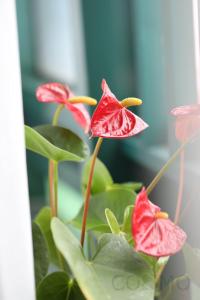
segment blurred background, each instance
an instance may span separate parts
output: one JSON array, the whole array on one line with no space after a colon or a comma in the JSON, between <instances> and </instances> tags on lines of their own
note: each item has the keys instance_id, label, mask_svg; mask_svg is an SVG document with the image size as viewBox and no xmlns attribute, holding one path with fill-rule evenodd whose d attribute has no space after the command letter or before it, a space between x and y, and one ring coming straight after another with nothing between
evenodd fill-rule
<instances>
[{"instance_id":1,"label":"blurred background","mask_svg":"<svg viewBox=\"0 0 200 300\"><path fill-rule=\"evenodd\" d=\"M55 81L67 83L77 95L89 95L99 100L101 96L101 79L105 78L114 94L120 99L131 96L143 99L143 106L133 110L149 124L149 128L140 136L122 140L104 140L100 156L109 168L116 182L131 181L140 181L148 185L156 173L167 160L172 152L178 147L174 132L174 120L170 114L172 108L179 105L197 103L199 99L199 21L198 6L193 10L198 1L178 0L174 1L146 0L38 0L31 1L17 0L18 27L19 37L23 91L25 123L32 126L50 122L56 107L52 104L42 104L36 101L35 90L40 83ZM59 192L61 201L60 212L71 216L77 210L81 202L80 185L80 177L81 165L64 163L59 168L60 180ZM31 205L33 215L48 199L47 160L28 152L27 159ZM161 205L163 210L167 210L173 217L177 194L178 168L178 162L169 171L152 194L152 199ZM199 203L197 199L198 191L199 169L192 155L188 154L187 161L186 185L184 195L184 205L189 197ZM61 122L82 135L81 131L66 112L62 112ZM189 234L191 243L199 244L199 233L191 229L191 223L186 221L183 225ZM186 216L195 220L194 216L199 210L199 204L193 206L193 211ZM191 190L191 182L197 184ZM90 141L92 148L95 140ZM69 194L66 200L65 191Z\"/></svg>"}]
</instances>

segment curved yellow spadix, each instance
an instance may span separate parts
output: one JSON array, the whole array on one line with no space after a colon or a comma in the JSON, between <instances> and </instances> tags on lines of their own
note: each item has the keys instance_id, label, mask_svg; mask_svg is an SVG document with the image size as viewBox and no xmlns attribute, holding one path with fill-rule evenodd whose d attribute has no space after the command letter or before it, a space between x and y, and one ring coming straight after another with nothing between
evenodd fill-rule
<instances>
[{"instance_id":1,"label":"curved yellow spadix","mask_svg":"<svg viewBox=\"0 0 200 300\"><path fill-rule=\"evenodd\" d=\"M121 101L122 106L127 107L134 106L138 106L142 104L142 100L138 98L133 98L129 97L131 98L126 98Z\"/></svg>"},{"instance_id":2,"label":"curved yellow spadix","mask_svg":"<svg viewBox=\"0 0 200 300\"><path fill-rule=\"evenodd\" d=\"M167 213L165 212L159 211L161 212L157 212L155 216L157 219L168 219L168 217L169 217Z\"/></svg>"},{"instance_id":3,"label":"curved yellow spadix","mask_svg":"<svg viewBox=\"0 0 200 300\"><path fill-rule=\"evenodd\" d=\"M97 104L97 101L93 98L85 96L74 96L76 97L72 97L67 100L68 101L73 104L76 104L81 103L93 106Z\"/></svg>"}]
</instances>

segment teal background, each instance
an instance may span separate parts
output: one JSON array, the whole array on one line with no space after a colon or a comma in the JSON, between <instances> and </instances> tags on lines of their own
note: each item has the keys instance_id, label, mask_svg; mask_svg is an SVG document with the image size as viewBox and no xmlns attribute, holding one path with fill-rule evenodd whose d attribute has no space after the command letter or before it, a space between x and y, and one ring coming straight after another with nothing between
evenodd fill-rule
<instances>
[{"instance_id":1,"label":"teal background","mask_svg":"<svg viewBox=\"0 0 200 300\"><path fill-rule=\"evenodd\" d=\"M147 184L151 177L160 166L161 161L166 158L167 123L168 121L166 104L162 101L164 81L163 71L164 67L163 60L163 45L160 41L162 33L159 25L161 21L160 1L154 0L150 2L142 0L100 0L82 0L83 31L86 50L86 62L89 92L90 96L100 99L101 95L101 79L105 78L116 96L120 99L130 96L141 97L144 103L140 108L134 109L134 112L141 116L150 126L141 136L123 140L105 140L101 149L100 157L108 166L113 176L116 181L140 180ZM37 102L35 98L35 90L38 85L49 80L56 81L56 78L43 78L35 69L34 44L33 26L30 2L23 0L17 0L18 27L23 90L25 123L32 126L50 122L55 109L55 105L42 104ZM27 163L29 179L29 189L32 202L42 204L48 199L47 179L48 165L46 160L28 151L27 156ZM81 167L74 164L64 164L60 169L60 175L65 185L73 187L72 194L75 188L79 192L80 172ZM155 150L148 151L153 144ZM60 189L63 195L64 184ZM44 27L48 25L44 18Z\"/></svg>"}]
</instances>

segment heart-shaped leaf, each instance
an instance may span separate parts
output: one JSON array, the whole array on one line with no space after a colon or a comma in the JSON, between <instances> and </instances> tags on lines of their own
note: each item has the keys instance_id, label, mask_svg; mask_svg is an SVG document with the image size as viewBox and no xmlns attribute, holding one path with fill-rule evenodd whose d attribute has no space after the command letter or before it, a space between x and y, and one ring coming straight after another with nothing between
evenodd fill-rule
<instances>
[{"instance_id":1,"label":"heart-shaped leaf","mask_svg":"<svg viewBox=\"0 0 200 300\"><path fill-rule=\"evenodd\" d=\"M35 219L35 223L38 224L38 225L42 232L45 238L47 243L50 260L52 263L58 266L59 265L59 261L58 254L52 235L50 226L51 220L51 212L49 207L43 207L38 214Z\"/></svg>"},{"instance_id":2,"label":"heart-shaped leaf","mask_svg":"<svg viewBox=\"0 0 200 300\"><path fill-rule=\"evenodd\" d=\"M43 125L32 128L28 126L25 126L26 142L26 148L49 159L59 162L60 161L74 161L79 162L84 160L88 156L89 152L88 146L75 134L71 131L62 127L49 125Z\"/></svg>"},{"instance_id":3,"label":"heart-shaped leaf","mask_svg":"<svg viewBox=\"0 0 200 300\"><path fill-rule=\"evenodd\" d=\"M33 250L34 254L35 279L36 283L37 286L38 284L47 273L49 265L49 260L47 244L45 239L39 226L34 222L32 224Z\"/></svg>"},{"instance_id":4,"label":"heart-shaped leaf","mask_svg":"<svg viewBox=\"0 0 200 300\"><path fill-rule=\"evenodd\" d=\"M70 280L66 273L64 272L55 272L51 274L50 274L43 279L43 280L39 285L37 289L37 300L84 300L85 298L82 294L77 284L74 280Z\"/></svg>"},{"instance_id":5,"label":"heart-shaped leaf","mask_svg":"<svg viewBox=\"0 0 200 300\"><path fill-rule=\"evenodd\" d=\"M127 189L119 188L114 188L102 193L98 194L90 198L90 203L87 220L87 229L97 230L103 232L108 232L108 226L101 226L103 225L107 225L107 221L105 217L105 209L108 208L113 212L117 219L120 224L122 224L123 220L124 211L127 206L133 204L136 198L136 194ZM72 220L72 224L80 229L82 224L83 206L79 212L77 216Z\"/></svg>"},{"instance_id":6,"label":"heart-shaped leaf","mask_svg":"<svg viewBox=\"0 0 200 300\"><path fill-rule=\"evenodd\" d=\"M117 300L121 299L132 300L154 300L154 276L152 270L128 244L126 240L121 236L110 234L105 235L101 238L97 252L92 261L88 261L84 256L79 242L62 222L56 218L53 218L51 226L54 239L58 249L59 249L68 263L83 293L87 299L94 300L109 300L113 299Z\"/></svg>"},{"instance_id":7,"label":"heart-shaped leaf","mask_svg":"<svg viewBox=\"0 0 200 300\"><path fill-rule=\"evenodd\" d=\"M92 195L94 195L105 191L108 186L113 184L113 180L107 168L103 163L103 162L98 159L97 159L95 163L94 173L92 181L91 194ZM91 161L91 157L85 164L83 169L82 176L81 184L82 186L82 190L83 194L85 194L86 186L87 188L89 174Z\"/></svg>"}]
</instances>

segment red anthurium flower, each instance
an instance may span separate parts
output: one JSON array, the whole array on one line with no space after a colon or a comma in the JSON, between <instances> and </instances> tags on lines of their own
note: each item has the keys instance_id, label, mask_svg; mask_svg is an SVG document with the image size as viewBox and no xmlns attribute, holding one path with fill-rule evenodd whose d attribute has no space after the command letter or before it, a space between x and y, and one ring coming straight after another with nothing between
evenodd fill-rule
<instances>
[{"instance_id":1,"label":"red anthurium flower","mask_svg":"<svg viewBox=\"0 0 200 300\"><path fill-rule=\"evenodd\" d=\"M140 251L146 254L157 257L173 255L181 249L187 237L185 232L179 227L172 222L168 217L167 213L161 211L159 207L151 203L144 188L137 196L132 219L132 231L136 246L135 247L136 251Z\"/></svg>"},{"instance_id":2,"label":"red anthurium flower","mask_svg":"<svg viewBox=\"0 0 200 300\"><path fill-rule=\"evenodd\" d=\"M200 129L200 104L195 104L197 105L190 105L182 106L174 108L171 112L176 118L176 137L179 141L183 142L190 138L197 133Z\"/></svg>"},{"instance_id":3,"label":"red anthurium flower","mask_svg":"<svg viewBox=\"0 0 200 300\"><path fill-rule=\"evenodd\" d=\"M49 83L41 85L37 88L36 92L36 96L39 102L48 102L52 103L52 102L60 104L64 104L65 106L72 114L77 123L83 128L86 133L89 131L90 125L90 116L87 110L83 104L81 103L70 103L69 99L74 97L74 95L71 91L68 86L58 83Z\"/></svg>"},{"instance_id":4,"label":"red anthurium flower","mask_svg":"<svg viewBox=\"0 0 200 300\"><path fill-rule=\"evenodd\" d=\"M124 106L122 102L118 101L114 94L110 90L105 80L102 80L102 86L103 94L101 99L92 117L91 122L91 128L92 136L95 136L107 138L124 138L132 136L137 134L149 126L140 118L134 114ZM141 100L137 99L142 104Z\"/></svg>"}]
</instances>

